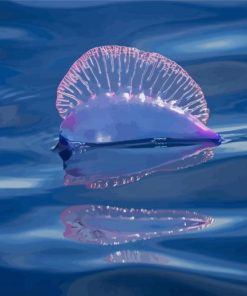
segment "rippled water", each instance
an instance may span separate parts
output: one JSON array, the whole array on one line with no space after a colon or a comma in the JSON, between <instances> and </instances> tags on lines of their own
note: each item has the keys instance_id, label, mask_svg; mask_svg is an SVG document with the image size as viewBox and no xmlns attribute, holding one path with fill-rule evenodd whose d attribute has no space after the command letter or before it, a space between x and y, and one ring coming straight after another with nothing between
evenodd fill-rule
<instances>
[{"instance_id":1,"label":"rippled water","mask_svg":"<svg viewBox=\"0 0 247 296\"><path fill-rule=\"evenodd\" d=\"M246 80L247 76L247 6L245 1L200 1L144 2L128 1L74 2L13 0L9 2L0 2L0 55L1 61L0 84L1 177L0 181L1 199L0 253L1 289L3 295L88 295L223 295L247 295L247 272L246 240L247 228L246 208L247 126ZM56 87L70 66L79 56L90 48L105 44L115 44L138 47L144 50L159 52L174 60L184 67L203 89L211 112L209 126L219 132L225 139L222 144L201 155L192 151L174 154L172 163L167 161L169 154L160 162L158 153L153 159L158 161L143 167L144 152L136 153L137 165L128 166L130 154L118 155L116 151L113 153L115 168L109 155L104 156L106 161L87 163L87 170L74 176L74 163L69 163L64 172L61 158L49 149L57 142L60 119L55 108ZM66 238L60 215L68 208L83 205L96 205L140 209L188 211L211 217L213 222L206 228L193 232L116 245L85 244ZM111 182L101 178L105 173L104 169L111 171ZM100 179L92 178L92 173L100 167ZM79 163L79 169L84 168L83 161ZM139 229L144 224L134 224ZM162 227L157 224L151 227L157 228Z\"/></svg>"}]
</instances>

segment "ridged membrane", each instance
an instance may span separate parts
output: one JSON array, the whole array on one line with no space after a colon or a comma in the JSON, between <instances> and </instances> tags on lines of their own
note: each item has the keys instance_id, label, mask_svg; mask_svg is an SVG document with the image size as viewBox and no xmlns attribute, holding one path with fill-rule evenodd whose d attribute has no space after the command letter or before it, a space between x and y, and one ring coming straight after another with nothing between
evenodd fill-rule
<instances>
[{"instance_id":1,"label":"ridged membrane","mask_svg":"<svg viewBox=\"0 0 247 296\"><path fill-rule=\"evenodd\" d=\"M110 96L116 96L121 93L129 102L133 99L146 100L152 100L160 106L168 104L171 106L178 107L196 117L202 122L206 124L209 114L206 101L201 89L185 70L173 61L157 53L144 52L136 48L114 45L93 48L80 57L71 67L58 87L57 94L56 106L59 113L62 118L66 118L77 105L81 104L89 99L97 99L98 95L104 93Z\"/></svg>"}]
</instances>

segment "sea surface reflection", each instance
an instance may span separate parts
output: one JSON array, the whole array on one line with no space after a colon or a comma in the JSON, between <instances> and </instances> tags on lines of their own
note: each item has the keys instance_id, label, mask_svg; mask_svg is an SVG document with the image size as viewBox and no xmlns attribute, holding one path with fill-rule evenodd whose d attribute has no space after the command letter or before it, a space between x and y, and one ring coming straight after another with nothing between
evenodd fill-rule
<instances>
[{"instance_id":1,"label":"sea surface reflection","mask_svg":"<svg viewBox=\"0 0 247 296\"><path fill-rule=\"evenodd\" d=\"M79 148L72 154L70 158L64 161L64 168L65 172L64 185L82 185L90 189L102 189L110 187L114 187L128 184L139 181L143 178L156 173L165 172L170 172L180 170L198 165L206 162L213 158L213 149L216 145L211 142L200 143L200 144L172 147L162 147L127 148L90 148L92 149ZM67 157L66 149L59 154L63 157L63 153Z\"/></svg>"}]
</instances>

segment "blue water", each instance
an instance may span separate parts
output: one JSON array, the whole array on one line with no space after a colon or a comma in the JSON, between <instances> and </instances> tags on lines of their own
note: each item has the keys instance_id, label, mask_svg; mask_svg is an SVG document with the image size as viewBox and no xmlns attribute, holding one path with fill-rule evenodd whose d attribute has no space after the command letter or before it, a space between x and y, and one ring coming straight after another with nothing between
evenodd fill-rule
<instances>
[{"instance_id":1,"label":"blue water","mask_svg":"<svg viewBox=\"0 0 247 296\"><path fill-rule=\"evenodd\" d=\"M246 137L247 133L247 36L247 5L245 1L151 1L128 1L74 2L13 0L8 2L0 1L0 99L0 126L1 176L0 183L1 195L0 204L1 214L0 237L0 294L12 296L65 295L74 296L87 295L247 295L247 219L246 215L247 205L246 177L247 159ZM225 138L221 145L214 148L212 157L206 162L177 170L157 171L129 184L95 190L82 185L65 186L63 164L59 156L49 149L56 143L61 120L55 108L56 88L72 63L89 48L106 44L114 44L137 47L143 50L159 52L183 66L203 89L210 109L209 126L220 133ZM64 238L64 227L59 215L68 207L85 204L133 208L189 210L212 217L215 222L204 230L121 245L105 246L85 244Z\"/></svg>"}]
</instances>

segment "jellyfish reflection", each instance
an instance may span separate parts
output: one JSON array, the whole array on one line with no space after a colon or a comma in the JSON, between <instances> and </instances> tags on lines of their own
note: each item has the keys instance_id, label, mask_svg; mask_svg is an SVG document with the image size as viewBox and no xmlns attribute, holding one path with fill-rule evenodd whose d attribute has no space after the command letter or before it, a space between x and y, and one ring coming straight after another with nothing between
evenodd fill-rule
<instances>
[{"instance_id":1,"label":"jellyfish reflection","mask_svg":"<svg viewBox=\"0 0 247 296\"><path fill-rule=\"evenodd\" d=\"M71 157L64 162L65 175L64 180L65 185L82 185L90 189L102 189L110 187L114 187L131 183L136 182L149 175L160 172L181 170L182 169L195 166L208 161L213 157L212 147L216 145L211 142L207 142L195 145L171 147L141 148L129 148L119 149L107 147L85 150L81 150L75 151Z\"/></svg>"},{"instance_id":2,"label":"jellyfish reflection","mask_svg":"<svg viewBox=\"0 0 247 296\"><path fill-rule=\"evenodd\" d=\"M61 219L65 226L64 237L82 242L87 244L110 245L115 245L160 237L180 234L201 229L209 225L213 222L212 218L189 211L165 210L132 209L107 206L96 205L83 205L79 206L74 206L65 210L61 215Z\"/></svg>"},{"instance_id":3,"label":"jellyfish reflection","mask_svg":"<svg viewBox=\"0 0 247 296\"><path fill-rule=\"evenodd\" d=\"M130 250L122 250L111 254L105 258L106 261L110 263L114 263L116 264L121 263L125 264L130 263L145 264L166 265L168 264L170 260L168 258L161 254L153 252L148 251Z\"/></svg>"}]
</instances>

